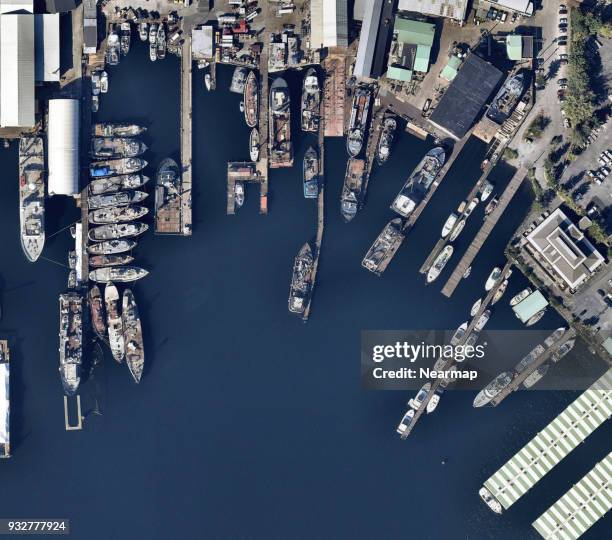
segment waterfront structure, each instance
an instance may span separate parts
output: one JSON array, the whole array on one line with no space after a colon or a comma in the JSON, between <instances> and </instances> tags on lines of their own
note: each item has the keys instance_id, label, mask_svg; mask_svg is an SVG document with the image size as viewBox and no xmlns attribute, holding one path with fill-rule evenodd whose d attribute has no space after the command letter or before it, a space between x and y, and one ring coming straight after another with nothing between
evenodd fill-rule
<instances>
[{"instance_id":1,"label":"waterfront structure","mask_svg":"<svg viewBox=\"0 0 612 540\"><path fill-rule=\"evenodd\" d=\"M84 8L83 15L83 52L86 54L95 54L97 51L97 42L98 38L97 31L97 4L96 0L84 0L83 3Z\"/></svg>"},{"instance_id":2,"label":"waterfront structure","mask_svg":"<svg viewBox=\"0 0 612 540\"><path fill-rule=\"evenodd\" d=\"M353 74L357 77L364 77L368 78L372 76L378 32L383 6L383 0L373 0L366 3L364 16L359 38L359 44Z\"/></svg>"},{"instance_id":3,"label":"waterfront structure","mask_svg":"<svg viewBox=\"0 0 612 540\"><path fill-rule=\"evenodd\" d=\"M79 191L79 101L75 99L49 99L48 130L48 187L49 195L76 195Z\"/></svg>"},{"instance_id":4,"label":"waterfront structure","mask_svg":"<svg viewBox=\"0 0 612 540\"><path fill-rule=\"evenodd\" d=\"M545 539L563 538L569 540L576 540L608 512L612 507L612 492L610 488L612 481L612 451L564 495L532 524L538 533Z\"/></svg>"},{"instance_id":5,"label":"waterfront structure","mask_svg":"<svg viewBox=\"0 0 612 540\"><path fill-rule=\"evenodd\" d=\"M549 275L566 286L571 290L575 290L590 278L605 262L604 258L578 228L571 221L561 209L559 207L547 217L530 233L526 237L526 248Z\"/></svg>"},{"instance_id":6,"label":"waterfront structure","mask_svg":"<svg viewBox=\"0 0 612 540\"><path fill-rule=\"evenodd\" d=\"M60 79L60 37L59 14L38 14L34 15L35 51L35 82L58 82Z\"/></svg>"},{"instance_id":7,"label":"waterfront structure","mask_svg":"<svg viewBox=\"0 0 612 540\"><path fill-rule=\"evenodd\" d=\"M213 27L209 25L200 25L192 29L192 52L194 60L209 60L213 58L214 50L214 46Z\"/></svg>"},{"instance_id":8,"label":"waterfront structure","mask_svg":"<svg viewBox=\"0 0 612 540\"><path fill-rule=\"evenodd\" d=\"M310 43L310 48L315 49L327 47L348 47L348 23L347 0L312 0L310 4L310 24L311 28Z\"/></svg>"},{"instance_id":9,"label":"waterfront structure","mask_svg":"<svg viewBox=\"0 0 612 540\"><path fill-rule=\"evenodd\" d=\"M436 126L456 139L461 139L469 130L480 114L484 106L499 83L503 76L502 72L476 54L472 53L466 58L453 81L441 99L431 116L430 121Z\"/></svg>"},{"instance_id":10,"label":"waterfront structure","mask_svg":"<svg viewBox=\"0 0 612 540\"><path fill-rule=\"evenodd\" d=\"M387 78L406 82L411 80L414 72L426 73L429 68L429 62L435 34L435 25L428 23L409 19L398 15L395 20L392 42L388 65Z\"/></svg>"},{"instance_id":11,"label":"waterfront structure","mask_svg":"<svg viewBox=\"0 0 612 540\"><path fill-rule=\"evenodd\" d=\"M548 306L548 302L540 291L536 290L521 301L514 305L512 308L516 316L522 323L526 323L534 316Z\"/></svg>"},{"instance_id":12,"label":"waterfront structure","mask_svg":"<svg viewBox=\"0 0 612 540\"><path fill-rule=\"evenodd\" d=\"M449 18L458 21L462 21L465 19L468 0L399 0L398 7L399 10L419 13L432 16Z\"/></svg>"},{"instance_id":13,"label":"waterfront structure","mask_svg":"<svg viewBox=\"0 0 612 540\"><path fill-rule=\"evenodd\" d=\"M612 367L584 392L484 483L486 494L491 496L507 509L526 493L555 466L612 415Z\"/></svg>"},{"instance_id":14,"label":"waterfront structure","mask_svg":"<svg viewBox=\"0 0 612 540\"><path fill-rule=\"evenodd\" d=\"M0 18L0 127L33 127L35 123L34 71L34 17L30 14L23 14L3 14Z\"/></svg>"}]
</instances>

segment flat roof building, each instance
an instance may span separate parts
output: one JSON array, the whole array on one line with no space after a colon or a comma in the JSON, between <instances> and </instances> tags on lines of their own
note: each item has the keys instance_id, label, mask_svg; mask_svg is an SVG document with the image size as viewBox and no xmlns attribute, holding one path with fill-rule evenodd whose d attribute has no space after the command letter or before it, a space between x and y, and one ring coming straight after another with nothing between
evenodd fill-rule
<instances>
[{"instance_id":1,"label":"flat roof building","mask_svg":"<svg viewBox=\"0 0 612 540\"><path fill-rule=\"evenodd\" d=\"M68 12L76 8L76 0L45 0L46 10L50 13L63 13Z\"/></svg>"},{"instance_id":2,"label":"flat roof building","mask_svg":"<svg viewBox=\"0 0 612 540\"><path fill-rule=\"evenodd\" d=\"M539 225L526 237L527 246L549 273L563 282L572 290L576 289L604 264L604 258L578 228L571 221L559 207Z\"/></svg>"},{"instance_id":3,"label":"flat roof building","mask_svg":"<svg viewBox=\"0 0 612 540\"><path fill-rule=\"evenodd\" d=\"M511 34L506 37L506 50L508 58L513 61L520 61L522 58L522 36L515 34Z\"/></svg>"},{"instance_id":4,"label":"flat roof building","mask_svg":"<svg viewBox=\"0 0 612 540\"><path fill-rule=\"evenodd\" d=\"M60 80L60 48L59 13L53 14L34 14L35 40L35 82L56 82Z\"/></svg>"},{"instance_id":5,"label":"flat roof building","mask_svg":"<svg viewBox=\"0 0 612 540\"><path fill-rule=\"evenodd\" d=\"M353 74L357 77L371 77L375 54L378 32L383 6L383 0L372 0L365 5L365 13L359 39L359 44Z\"/></svg>"},{"instance_id":6,"label":"flat roof building","mask_svg":"<svg viewBox=\"0 0 612 540\"><path fill-rule=\"evenodd\" d=\"M35 123L34 68L34 17L30 14L10 14L0 16L0 127L33 127Z\"/></svg>"},{"instance_id":7,"label":"flat roof building","mask_svg":"<svg viewBox=\"0 0 612 540\"><path fill-rule=\"evenodd\" d=\"M513 307L513 311L522 323L526 323L536 314L547 307L549 303L539 290L536 290L520 302Z\"/></svg>"},{"instance_id":8,"label":"flat roof building","mask_svg":"<svg viewBox=\"0 0 612 540\"><path fill-rule=\"evenodd\" d=\"M84 0L83 3L84 8L83 17L83 52L86 54L95 54L97 50L98 35L97 34L97 7L96 0Z\"/></svg>"},{"instance_id":9,"label":"flat roof building","mask_svg":"<svg viewBox=\"0 0 612 540\"><path fill-rule=\"evenodd\" d=\"M529 17L533 15L534 8L532 0L480 0L480 7L477 9L487 9L494 8L498 10L505 10L516 13L523 16Z\"/></svg>"},{"instance_id":10,"label":"flat roof building","mask_svg":"<svg viewBox=\"0 0 612 540\"><path fill-rule=\"evenodd\" d=\"M20 14L28 13L32 14L34 10L33 0L0 0L0 14L15 13L22 13Z\"/></svg>"},{"instance_id":11,"label":"flat roof building","mask_svg":"<svg viewBox=\"0 0 612 540\"><path fill-rule=\"evenodd\" d=\"M194 59L211 59L213 56L214 47L213 28L212 26L199 26L192 29L192 51Z\"/></svg>"},{"instance_id":12,"label":"flat roof building","mask_svg":"<svg viewBox=\"0 0 612 540\"><path fill-rule=\"evenodd\" d=\"M430 121L445 132L458 139L462 138L470 129L478 117L493 92L498 85L503 76L502 72L472 52L464 61L456 76L441 99L431 116Z\"/></svg>"},{"instance_id":13,"label":"flat roof building","mask_svg":"<svg viewBox=\"0 0 612 540\"><path fill-rule=\"evenodd\" d=\"M48 190L50 195L75 195L79 193L79 101L75 99L49 99L48 124Z\"/></svg>"},{"instance_id":14,"label":"flat roof building","mask_svg":"<svg viewBox=\"0 0 612 540\"><path fill-rule=\"evenodd\" d=\"M412 71L424 73L428 72L430 55L435 35L435 25L398 16L395 21L394 30L394 39L389 60L389 69L386 77L402 81L412 79ZM398 76L400 70L408 71L409 73Z\"/></svg>"},{"instance_id":15,"label":"flat roof building","mask_svg":"<svg viewBox=\"0 0 612 540\"><path fill-rule=\"evenodd\" d=\"M311 28L310 45L310 49L317 49L327 47L344 47L348 46L348 25L347 0L311 0L310 7L310 11L311 19L310 24Z\"/></svg>"},{"instance_id":16,"label":"flat roof building","mask_svg":"<svg viewBox=\"0 0 612 540\"><path fill-rule=\"evenodd\" d=\"M454 55L449 58L447 65L443 69L440 74L441 77L450 82L454 80L458 73L458 71L461 65L461 59L455 55Z\"/></svg>"},{"instance_id":17,"label":"flat roof building","mask_svg":"<svg viewBox=\"0 0 612 540\"><path fill-rule=\"evenodd\" d=\"M426 15L449 18L459 21L463 21L465 19L468 2L468 0L399 0L398 9L401 11L407 11L425 14Z\"/></svg>"}]
</instances>

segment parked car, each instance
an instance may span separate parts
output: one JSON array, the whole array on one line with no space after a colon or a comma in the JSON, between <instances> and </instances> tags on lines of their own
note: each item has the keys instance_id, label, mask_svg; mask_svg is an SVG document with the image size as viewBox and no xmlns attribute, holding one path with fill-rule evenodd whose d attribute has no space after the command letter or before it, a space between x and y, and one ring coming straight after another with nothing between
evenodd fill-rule
<instances>
[{"instance_id":1,"label":"parked car","mask_svg":"<svg viewBox=\"0 0 612 540\"><path fill-rule=\"evenodd\" d=\"M559 21L559 26L564 25L566 26L568 22L568 19L566 18L560 18Z\"/></svg>"},{"instance_id":2,"label":"parked car","mask_svg":"<svg viewBox=\"0 0 612 540\"><path fill-rule=\"evenodd\" d=\"M561 78L557 80L559 86L566 85L567 83L567 79L565 78Z\"/></svg>"},{"instance_id":3,"label":"parked car","mask_svg":"<svg viewBox=\"0 0 612 540\"><path fill-rule=\"evenodd\" d=\"M560 59L562 60L566 60L568 59L568 55L565 53L561 53L559 56Z\"/></svg>"},{"instance_id":4,"label":"parked car","mask_svg":"<svg viewBox=\"0 0 612 540\"><path fill-rule=\"evenodd\" d=\"M561 25L559 25L558 29L560 34L567 34L567 26Z\"/></svg>"},{"instance_id":5,"label":"parked car","mask_svg":"<svg viewBox=\"0 0 612 540\"><path fill-rule=\"evenodd\" d=\"M566 5L562 4L560 4L559 7L559 15L563 15L567 14L567 9Z\"/></svg>"}]
</instances>

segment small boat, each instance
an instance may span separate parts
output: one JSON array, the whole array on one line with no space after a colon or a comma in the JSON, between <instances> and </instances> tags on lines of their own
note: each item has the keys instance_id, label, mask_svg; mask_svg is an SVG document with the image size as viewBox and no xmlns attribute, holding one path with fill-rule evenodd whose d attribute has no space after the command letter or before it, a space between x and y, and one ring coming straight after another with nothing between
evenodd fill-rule
<instances>
[{"instance_id":1,"label":"small boat","mask_svg":"<svg viewBox=\"0 0 612 540\"><path fill-rule=\"evenodd\" d=\"M89 212L89 223L95 225L100 225L133 221L141 218L146 215L149 211L147 207L134 205L135 206L124 206L108 207L95 210Z\"/></svg>"},{"instance_id":2,"label":"small boat","mask_svg":"<svg viewBox=\"0 0 612 540\"><path fill-rule=\"evenodd\" d=\"M139 37L141 41L146 42L148 37L148 24L146 21L142 21L139 25Z\"/></svg>"},{"instance_id":3,"label":"small boat","mask_svg":"<svg viewBox=\"0 0 612 540\"><path fill-rule=\"evenodd\" d=\"M437 278L444 268L450 259L453 253L454 249L451 245L447 245L438 256L429 270L427 276L427 283L431 283Z\"/></svg>"},{"instance_id":4,"label":"small boat","mask_svg":"<svg viewBox=\"0 0 612 540\"><path fill-rule=\"evenodd\" d=\"M107 93L108 91L108 74L106 71L102 71L100 75L100 92L103 93Z\"/></svg>"},{"instance_id":5,"label":"small boat","mask_svg":"<svg viewBox=\"0 0 612 540\"><path fill-rule=\"evenodd\" d=\"M491 194L493 190L494 186L493 184L487 181L486 180L482 190L480 194L480 200L481 202L485 202Z\"/></svg>"},{"instance_id":6,"label":"small boat","mask_svg":"<svg viewBox=\"0 0 612 540\"><path fill-rule=\"evenodd\" d=\"M485 284L485 289L487 292L490 291L499 279L501 277L502 269L498 267L495 267L492 271L487 280Z\"/></svg>"},{"instance_id":7,"label":"small boat","mask_svg":"<svg viewBox=\"0 0 612 540\"><path fill-rule=\"evenodd\" d=\"M245 197L244 185L242 181L237 181L234 186L235 200L236 207L238 207L239 208L243 206Z\"/></svg>"},{"instance_id":8,"label":"small boat","mask_svg":"<svg viewBox=\"0 0 612 540\"><path fill-rule=\"evenodd\" d=\"M550 366L547 362L539 367L529 375L525 379L522 384L522 388L528 389L535 385L535 384L545 376Z\"/></svg>"},{"instance_id":9,"label":"small boat","mask_svg":"<svg viewBox=\"0 0 612 540\"><path fill-rule=\"evenodd\" d=\"M259 131L254 127L251 131L249 138L249 148L251 161L256 162L259 158L260 149L259 142Z\"/></svg>"},{"instance_id":10,"label":"small boat","mask_svg":"<svg viewBox=\"0 0 612 540\"><path fill-rule=\"evenodd\" d=\"M426 411L427 414L433 413L437 407L441 398L442 390L437 390L434 394L430 399L427 404Z\"/></svg>"},{"instance_id":11,"label":"small boat","mask_svg":"<svg viewBox=\"0 0 612 540\"><path fill-rule=\"evenodd\" d=\"M125 352L123 334L123 328L122 319L119 312L119 294L116 287L109 279L105 288L105 303L107 316L109 343L113 357L117 362L121 363L124 357Z\"/></svg>"},{"instance_id":12,"label":"small boat","mask_svg":"<svg viewBox=\"0 0 612 540\"><path fill-rule=\"evenodd\" d=\"M406 412L396 430L396 431L401 437L407 431L413 418L415 414L415 410L411 408Z\"/></svg>"},{"instance_id":13,"label":"small boat","mask_svg":"<svg viewBox=\"0 0 612 540\"><path fill-rule=\"evenodd\" d=\"M470 216L478 204L480 200L476 197L474 197L470 202L464 212L464 217L466 218Z\"/></svg>"},{"instance_id":14,"label":"small boat","mask_svg":"<svg viewBox=\"0 0 612 540\"><path fill-rule=\"evenodd\" d=\"M382 130L377 149L377 161L379 165L383 165L388 159L391 153L391 149L397 125L397 120L392 115L383 121Z\"/></svg>"},{"instance_id":15,"label":"small boat","mask_svg":"<svg viewBox=\"0 0 612 540\"><path fill-rule=\"evenodd\" d=\"M107 267L95 269L89 273L89 279L96 282L106 283L110 281L123 282L132 282L145 277L149 272L141 268L132 266L120 266L116 267Z\"/></svg>"},{"instance_id":16,"label":"small boat","mask_svg":"<svg viewBox=\"0 0 612 540\"><path fill-rule=\"evenodd\" d=\"M526 325L527 327L532 326L538 322L544 315L547 309L543 309L534 315L527 321Z\"/></svg>"},{"instance_id":17,"label":"small boat","mask_svg":"<svg viewBox=\"0 0 612 540\"><path fill-rule=\"evenodd\" d=\"M204 77L204 79L205 87L207 91L211 91L212 87L212 79L210 73L206 73Z\"/></svg>"},{"instance_id":18,"label":"small boat","mask_svg":"<svg viewBox=\"0 0 612 540\"><path fill-rule=\"evenodd\" d=\"M114 255L93 255L89 257L89 266L93 268L99 268L109 266L118 266L130 264L134 260L134 256L123 254L118 254Z\"/></svg>"},{"instance_id":19,"label":"small boat","mask_svg":"<svg viewBox=\"0 0 612 540\"><path fill-rule=\"evenodd\" d=\"M470 275L471 274L472 266L469 266L464 273L462 277L463 279L467 279Z\"/></svg>"},{"instance_id":20,"label":"small boat","mask_svg":"<svg viewBox=\"0 0 612 540\"><path fill-rule=\"evenodd\" d=\"M102 339L106 339L106 322L103 303L101 293L98 285L94 285L89 292L89 300L91 316L92 326L96 334Z\"/></svg>"},{"instance_id":21,"label":"small boat","mask_svg":"<svg viewBox=\"0 0 612 540\"><path fill-rule=\"evenodd\" d=\"M90 241L95 242L138 236L144 233L148 228L147 224L139 222L133 223L113 223L103 225L89 229L88 237Z\"/></svg>"},{"instance_id":22,"label":"small boat","mask_svg":"<svg viewBox=\"0 0 612 540\"><path fill-rule=\"evenodd\" d=\"M129 53L131 41L131 25L129 21L123 21L120 26L121 33L120 42L121 54L125 56Z\"/></svg>"},{"instance_id":23,"label":"small boat","mask_svg":"<svg viewBox=\"0 0 612 540\"><path fill-rule=\"evenodd\" d=\"M451 232L454 226L458 219L458 215L454 213L451 213L451 214L447 219L444 225L442 230L441 237L444 238Z\"/></svg>"},{"instance_id":24,"label":"small boat","mask_svg":"<svg viewBox=\"0 0 612 540\"><path fill-rule=\"evenodd\" d=\"M318 186L319 170L319 161L317 152L311 145L305 153L303 163L303 189L304 197L308 199L317 198L319 190Z\"/></svg>"},{"instance_id":25,"label":"small boat","mask_svg":"<svg viewBox=\"0 0 612 540\"><path fill-rule=\"evenodd\" d=\"M100 72L95 72L91 74L92 94L94 96L98 96L100 93Z\"/></svg>"},{"instance_id":26,"label":"small boat","mask_svg":"<svg viewBox=\"0 0 612 540\"><path fill-rule=\"evenodd\" d=\"M410 407L418 411L422 405L424 401L427 397L431 389L431 383L428 382L423 385L414 398L413 398L407 403Z\"/></svg>"},{"instance_id":27,"label":"small boat","mask_svg":"<svg viewBox=\"0 0 612 540\"><path fill-rule=\"evenodd\" d=\"M565 333L566 329L565 327L559 327L549 336L544 340L544 345L547 349L548 348L552 347L563 335Z\"/></svg>"},{"instance_id":28,"label":"small boat","mask_svg":"<svg viewBox=\"0 0 612 540\"><path fill-rule=\"evenodd\" d=\"M469 324L468 321L466 321L460 325L455 332L451 338L450 343L450 344L454 346L458 344L463 337L464 337L467 330Z\"/></svg>"},{"instance_id":29,"label":"small boat","mask_svg":"<svg viewBox=\"0 0 612 540\"><path fill-rule=\"evenodd\" d=\"M491 214L499 204L499 200L495 197L493 197L490 202L489 202L485 208L484 213L485 217Z\"/></svg>"},{"instance_id":30,"label":"small boat","mask_svg":"<svg viewBox=\"0 0 612 540\"><path fill-rule=\"evenodd\" d=\"M157 38L157 29L158 27L157 23L151 23L149 29L148 39L150 44L156 44Z\"/></svg>"},{"instance_id":31,"label":"small boat","mask_svg":"<svg viewBox=\"0 0 612 540\"><path fill-rule=\"evenodd\" d=\"M88 246L87 250L89 254L96 255L108 255L122 253L129 251L135 247L137 243L135 240L129 239L122 240L112 240L98 243Z\"/></svg>"},{"instance_id":32,"label":"small boat","mask_svg":"<svg viewBox=\"0 0 612 540\"><path fill-rule=\"evenodd\" d=\"M493 497L487 488L483 487L479 490L479 495L482 499L492 511L498 514L502 514L502 506L499 501Z\"/></svg>"},{"instance_id":33,"label":"small boat","mask_svg":"<svg viewBox=\"0 0 612 540\"><path fill-rule=\"evenodd\" d=\"M532 293L532 289L528 286L527 288L521 291L511 299L509 303L511 305L509 306L514 306L521 302L523 300Z\"/></svg>"},{"instance_id":34,"label":"small boat","mask_svg":"<svg viewBox=\"0 0 612 540\"><path fill-rule=\"evenodd\" d=\"M150 60L154 62L155 61L157 60L157 48L156 43L150 43L149 46L149 52Z\"/></svg>"},{"instance_id":35,"label":"small boat","mask_svg":"<svg viewBox=\"0 0 612 540\"><path fill-rule=\"evenodd\" d=\"M141 202L148 197L148 193L141 191L125 191L112 194L91 196L89 198L89 208L94 209L103 208L113 206L124 206Z\"/></svg>"},{"instance_id":36,"label":"small boat","mask_svg":"<svg viewBox=\"0 0 612 540\"><path fill-rule=\"evenodd\" d=\"M491 304L492 305L493 305L499 301L505 292L507 288L508 284L508 279L504 279L504 280L497 289L492 299Z\"/></svg>"},{"instance_id":37,"label":"small boat","mask_svg":"<svg viewBox=\"0 0 612 540\"><path fill-rule=\"evenodd\" d=\"M465 227L466 221L465 217L457 223L450 236L449 240L450 242L454 242L458 237Z\"/></svg>"},{"instance_id":38,"label":"small boat","mask_svg":"<svg viewBox=\"0 0 612 540\"><path fill-rule=\"evenodd\" d=\"M552 358L553 362L557 362L567 354L571 351L575 344L575 339L570 339L563 344L559 349L552 354Z\"/></svg>"},{"instance_id":39,"label":"small boat","mask_svg":"<svg viewBox=\"0 0 612 540\"><path fill-rule=\"evenodd\" d=\"M478 312L482 303L482 298L479 298L473 305L470 311L470 316L475 316Z\"/></svg>"},{"instance_id":40,"label":"small boat","mask_svg":"<svg viewBox=\"0 0 612 540\"><path fill-rule=\"evenodd\" d=\"M244 113L245 108L244 106L244 102L242 101L240 101L239 106L239 110Z\"/></svg>"},{"instance_id":41,"label":"small boat","mask_svg":"<svg viewBox=\"0 0 612 540\"><path fill-rule=\"evenodd\" d=\"M122 313L123 338L124 342L126 363L133 378L136 383L140 382L142 376L144 365L144 349L141 323L138 308L133 294L131 290L127 289L123 292Z\"/></svg>"},{"instance_id":42,"label":"small boat","mask_svg":"<svg viewBox=\"0 0 612 540\"><path fill-rule=\"evenodd\" d=\"M99 109L99 96L97 95L93 95L92 98L91 108L93 113L97 113Z\"/></svg>"},{"instance_id":43,"label":"small boat","mask_svg":"<svg viewBox=\"0 0 612 540\"><path fill-rule=\"evenodd\" d=\"M457 213L462 214L464 211L467 205L467 201L462 201L458 207L457 209Z\"/></svg>"},{"instance_id":44,"label":"small boat","mask_svg":"<svg viewBox=\"0 0 612 540\"><path fill-rule=\"evenodd\" d=\"M166 53L166 37L164 28L164 24L165 23L161 22L158 30L156 42L157 50L157 57L161 60L165 59Z\"/></svg>"},{"instance_id":45,"label":"small boat","mask_svg":"<svg viewBox=\"0 0 612 540\"><path fill-rule=\"evenodd\" d=\"M474 331L476 332L480 332L484 327L487 323L489 319L491 314L491 310L487 310L483 312L483 313L479 318L477 322L474 327Z\"/></svg>"}]
</instances>

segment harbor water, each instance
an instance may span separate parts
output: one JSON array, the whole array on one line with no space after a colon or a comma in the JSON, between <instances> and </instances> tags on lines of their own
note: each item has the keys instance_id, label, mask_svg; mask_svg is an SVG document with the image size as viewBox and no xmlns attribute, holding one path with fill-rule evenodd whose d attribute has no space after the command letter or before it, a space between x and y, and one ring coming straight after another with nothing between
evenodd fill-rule
<instances>
[{"instance_id":1,"label":"harbor water","mask_svg":"<svg viewBox=\"0 0 612 540\"><path fill-rule=\"evenodd\" d=\"M530 524L609 451L610 424L599 429L502 517L492 514L476 495L480 484L572 400L576 393L519 392L496 408L472 409L473 392L448 392L434 414L423 418L406 442L394 433L410 396L403 392L364 392L360 386L360 331L367 329L455 329L465 318L493 266L503 263L503 247L524 214L530 195L521 189L475 261L472 273L449 300L439 293L454 265L450 264L438 280L428 287L418 269L439 237L443 223L479 175L484 146L475 139L469 142L385 273L379 279L359 265L372 241L392 216L388 205L432 143L419 140L401 131L388 164L373 171L364 208L349 225L341 221L339 200L347 157L343 139L326 139L326 220L324 242L310 320L306 324L286 311L293 258L305 241L315 239L316 202L303 199L301 159L311 140L299 132L298 111L301 73L287 74L292 100L295 167L271 172L268 216L259 215L258 186L247 186L245 205L235 216L226 216L225 180L227 160L248 160L248 130L238 106L242 97L228 92L232 69L219 67L216 92L205 91L202 72L194 69L193 149L194 235L190 238L144 235L136 248L136 263L152 273L134 286L145 333L146 366L142 384L135 386L127 369L107 356L83 389L84 431L65 432L58 364L58 294L67 287L67 252L74 245L66 228L79 217L73 201L59 196L47 201L47 243L41 261L28 264L19 244L17 144L0 151L0 238L3 246L0 281L3 310L0 333L12 346L12 458L0 463L1 518L71 518L71 536L81 539L256 538L536 538ZM161 159L179 157L179 62L173 57L151 64L145 46L137 42L127 58L109 71L110 93L102 96L98 120L144 123L150 177ZM506 299L496 304L488 329L519 329ZM482 207L477 209L457 243L456 262L482 222ZM610 519L599 522L584 538L604 539ZM511 178L513 170L498 168L491 179L500 187ZM514 272L507 297L526 286L526 280ZM550 311L536 328L556 328L561 321ZM517 345L517 362L530 348L527 343Z\"/></svg>"}]
</instances>

